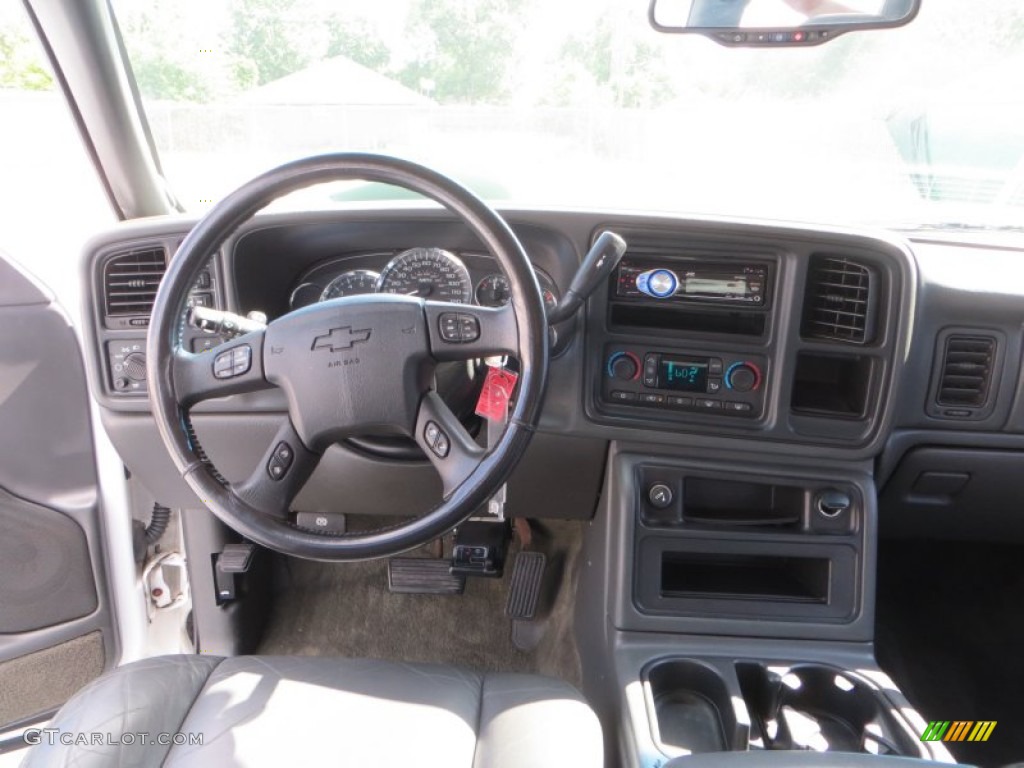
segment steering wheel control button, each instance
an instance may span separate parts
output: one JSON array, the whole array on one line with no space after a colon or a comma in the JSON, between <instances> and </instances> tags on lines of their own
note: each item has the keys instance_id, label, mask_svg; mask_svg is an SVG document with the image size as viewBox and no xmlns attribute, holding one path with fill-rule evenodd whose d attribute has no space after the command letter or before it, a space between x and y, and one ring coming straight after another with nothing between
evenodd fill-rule
<instances>
[{"instance_id":1,"label":"steering wheel control button","mask_svg":"<svg viewBox=\"0 0 1024 768\"><path fill-rule=\"evenodd\" d=\"M267 469L269 475L274 481L279 481L286 475L294 460L294 451L290 444L284 441L280 441L274 449L268 462Z\"/></svg>"},{"instance_id":2,"label":"steering wheel control button","mask_svg":"<svg viewBox=\"0 0 1024 768\"><path fill-rule=\"evenodd\" d=\"M244 344L219 353L214 359L213 366L214 376L219 379L225 379L244 374L250 370L252 361L252 351L250 345Z\"/></svg>"},{"instance_id":3,"label":"steering wheel control button","mask_svg":"<svg viewBox=\"0 0 1024 768\"><path fill-rule=\"evenodd\" d=\"M462 327L457 313L447 312L439 315L439 330L442 340L449 343L460 343L462 340Z\"/></svg>"},{"instance_id":4,"label":"steering wheel control button","mask_svg":"<svg viewBox=\"0 0 1024 768\"><path fill-rule=\"evenodd\" d=\"M480 328L479 321L474 315L450 312L445 312L440 315L438 320L440 333L442 340L448 343L467 343L477 341L480 337Z\"/></svg>"},{"instance_id":5,"label":"steering wheel control button","mask_svg":"<svg viewBox=\"0 0 1024 768\"><path fill-rule=\"evenodd\" d=\"M648 490L648 500L653 507L660 510L668 508L672 504L673 498L673 493L670 487L663 483L654 483Z\"/></svg>"},{"instance_id":6,"label":"steering wheel control button","mask_svg":"<svg viewBox=\"0 0 1024 768\"><path fill-rule=\"evenodd\" d=\"M450 440L447 434L434 421L428 421L424 429L424 440L434 454L441 458L445 458L450 451Z\"/></svg>"},{"instance_id":7,"label":"steering wheel control button","mask_svg":"<svg viewBox=\"0 0 1024 768\"><path fill-rule=\"evenodd\" d=\"M478 340L480 336L480 327L478 319L471 315L466 315L460 314L458 316L460 328L461 342L472 342Z\"/></svg>"},{"instance_id":8,"label":"steering wheel control button","mask_svg":"<svg viewBox=\"0 0 1024 768\"><path fill-rule=\"evenodd\" d=\"M639 291L654 298L661 299L668 298L674 294L679 284L677 277L674 273L666 269L654 269L639 274L636 278L636 286Z\"/></svg>"}]
</instances>

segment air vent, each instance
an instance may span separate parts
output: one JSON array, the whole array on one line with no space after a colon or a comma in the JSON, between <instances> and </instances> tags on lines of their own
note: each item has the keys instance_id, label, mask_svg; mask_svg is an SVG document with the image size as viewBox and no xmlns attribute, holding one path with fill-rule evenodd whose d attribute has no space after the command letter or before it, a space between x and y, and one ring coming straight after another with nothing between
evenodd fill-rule
<instances>
[{"instance_id":1,"label":"air vent","mask_svg":"<svg viewBox=\"0 0 1024 768\"><path fill-rule=\"evenodd\" d=\"M166 251L161 247L135 250L115 256L108 260L104 267L104 292L105 308L107 316L130 315L150 315L160 281L166 269Z\"/></svg>"},{"instance_id":2,"label":"air vent","mask_svg":"<svg viewBox=\"0 0 1024 768\"><path fill-rule=\"evenodd\" d=\"M815 255L811 261L805 295L803 326L802 332L805 337L863 344L872 341L874 330L874 308L877 283L876 273L872 268L844 257Z\"/></svg>"},{"instance_id":3,"label":"air vent","mask_svg":"<svg viewBox=\"0 0 1024 768\"><path fill-rule=\"evenodd\" d=\"M936 399L939 405L963 408L979 408L984 406L987 400L996 351L996 341L993 337L981 336L952 335L947 337L941 375Z\"/></svg>"}]
</instances>

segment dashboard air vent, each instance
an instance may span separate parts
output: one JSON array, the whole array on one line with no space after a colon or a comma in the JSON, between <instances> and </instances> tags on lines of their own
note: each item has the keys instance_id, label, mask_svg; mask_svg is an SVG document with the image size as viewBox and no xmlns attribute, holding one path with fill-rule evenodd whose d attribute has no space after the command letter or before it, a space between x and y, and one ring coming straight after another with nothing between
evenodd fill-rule
<instances>
[{"instance_id":1,"label":"dashboard air vent","mask_svg":"<svg viewBox=\"0 0 1024 768\"><path fill-rule=\"evenodd\" d=\"M943 362L937 395L937 403L944 406L955 406L963 408L976 408L984 406L986 402L995 358L996 342L993 337L979 336L950 335L946 340Z\"/></svg>"},{"instance_id":2,"label":"dashboard air vent","mask_svg":"<svg viewBox=\"0 0 1024 768\"><path fill-rule=\"evenodd\" d=\"M833 340L859 344L869 343L872 339L874 330L874 307L877 284L876 273L872 268L844 257L838 256L815 255L811 258L804 303L803 336L811 338Z\"/></svg>"},{"instance_id":3,"label":"dashboard air vent","mask_svg":"<svg viewBox=\"0 0 1024 768\"><path fill-rule=\"evenodd\" d=\"M104 266L104 294L106 316L129 315L150 315L160 281L166 269L166 251L161 247L154 248L141 248L117 255L109 259Z\"/></svg>"}]
</instances>

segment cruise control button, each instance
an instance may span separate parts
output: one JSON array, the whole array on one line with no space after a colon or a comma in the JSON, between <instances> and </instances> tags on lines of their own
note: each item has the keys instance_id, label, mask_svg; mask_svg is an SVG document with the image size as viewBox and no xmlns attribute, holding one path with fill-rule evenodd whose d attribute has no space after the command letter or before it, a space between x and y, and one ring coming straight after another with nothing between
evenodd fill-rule
<instances>
[{"instance_id":1,"label":"cruise control button","mask_svg":"<svg viewBox=\"0 0 1024 768\"><path fill-rule=\"evenodd\" d=\"M440 430L436 423L429 421L424 430L424 440L431 448L436 444L440 431Z\"/></svg>"},{"instance_id":2,"label":"cruise control button","mask_svg":"<svg viewBox=\"0 0 1024 768\"><path fill-rule=\"evenodd\" d=\"M477 318L471 315L466 315L460 314L458 317L460 329L461 342L473 342L480 338L480 327Z\"/></svg>"},{"instance_id":3,"label":"cruise control button","mask_svg":"<svg viewBox=\"0 0 1024 768\"><path fill-rule=\"evenodd\" d=\"M442 340L449 343L458 343L462 341L461 321L458 314L449 312L443 313L439 316L439 330Z\"/></svg>"},{"instance_id":4,"label":"cruise control button","mask_svg":"<svg viewBox=\"0 0 1024 768\"><path fill-rule=\"evenodd\" d=\"M231 351L227 351L217 355L213 363L213 368L214 376L219 379L229 378L233 375L233 364Z\"/></svg>"},{"instance_id":5,"label":"cruise control button","mask_svg":"<svg viewBox=\"0 0 1024 768\"><path fill-rule=\"evenodd\" d=\"M268 473L272 480L277 481L281 480L285 476L287 469L276 457L272 457L268 463Z\"/></svg>"},{"instance_id":6,"label":"cruise control button","mask_svg":"<svg viewBox=\"0 0 1024 768\"><path fill-rule=\"evenodd\" d=\"M275 459L287 470L290 466L294 458L294 452L291 446L287 442L281 441L276 447L273 454L273 459Z\"/></svg>"},{"instance_id":7,"label":"cruise control button","mask_svg":"<svg viewBox=\"0 0 1024 768\"><path fill-rule=\"evenodd\" d=\"M442 431L432 449L435 454L441 458L445 458L448 454L450 449L450 442L448 436Z\"/></svg>"}]
</instances>

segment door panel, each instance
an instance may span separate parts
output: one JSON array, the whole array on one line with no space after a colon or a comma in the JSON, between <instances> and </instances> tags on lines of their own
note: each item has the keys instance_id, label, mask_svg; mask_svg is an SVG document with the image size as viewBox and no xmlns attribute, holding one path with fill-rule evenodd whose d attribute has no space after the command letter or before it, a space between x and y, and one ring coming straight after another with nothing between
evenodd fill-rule
<instances>
[{"instance_id":1,"label":"door panel","mask_svg":"<svg viewBox=\"0 0 1024 768\"><path fill-rule=\"evenodd\" d=\"M47 715L80 687L114 663L119 652L105 574L105 556L87 387L79 342L64 312L43 287L0 253L0 591L0 729Z\"/></svg>"}]
</instances>

